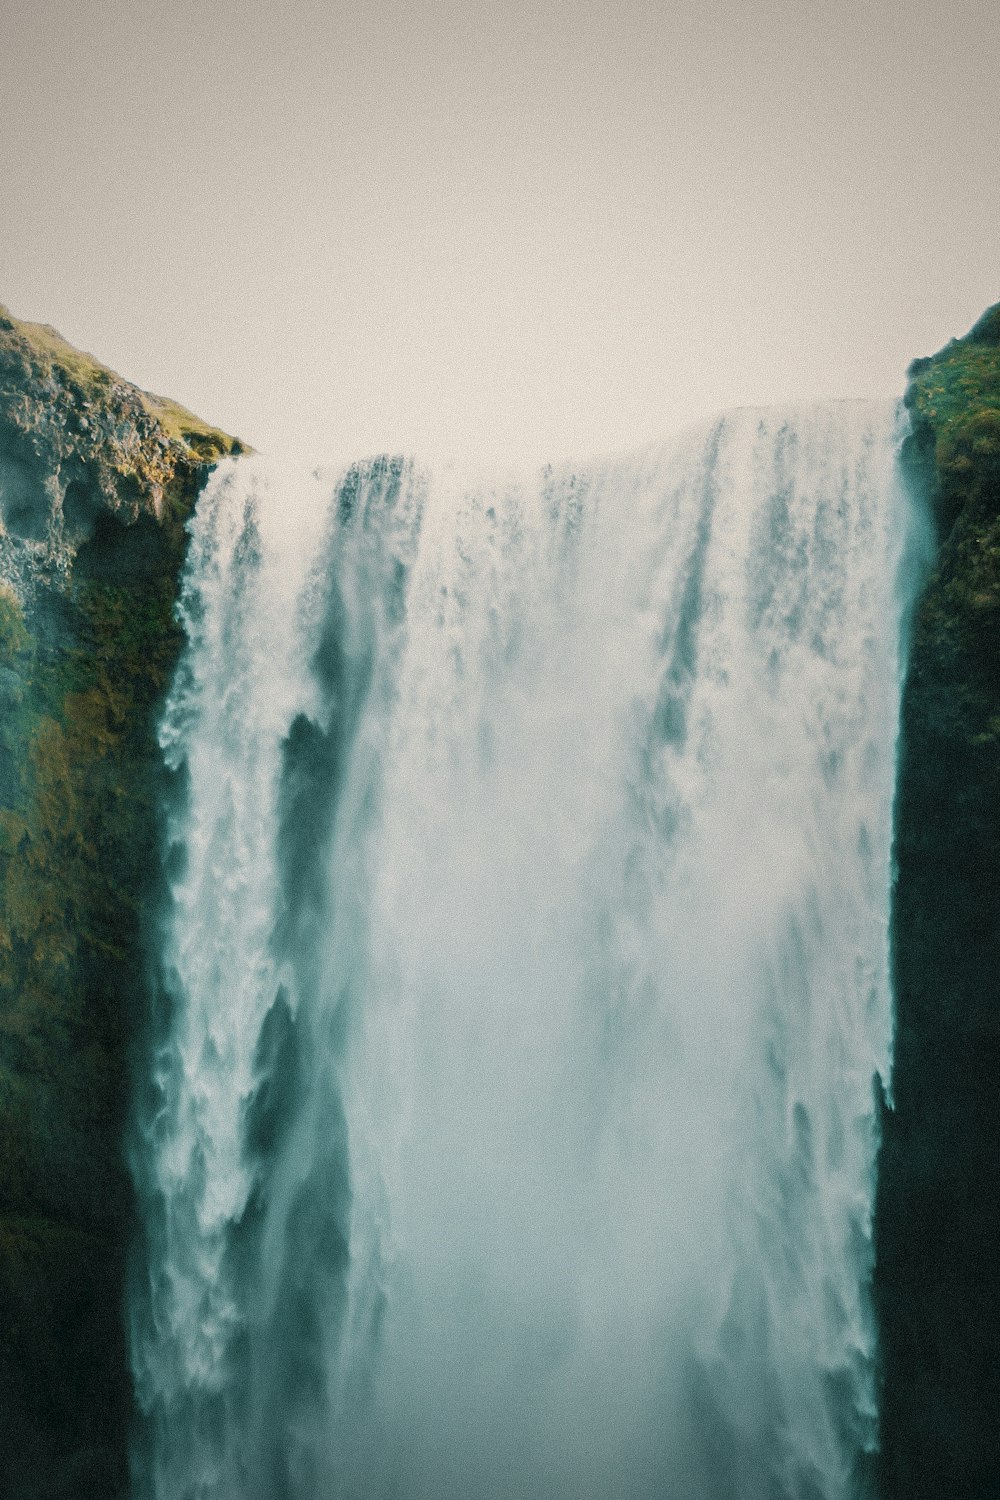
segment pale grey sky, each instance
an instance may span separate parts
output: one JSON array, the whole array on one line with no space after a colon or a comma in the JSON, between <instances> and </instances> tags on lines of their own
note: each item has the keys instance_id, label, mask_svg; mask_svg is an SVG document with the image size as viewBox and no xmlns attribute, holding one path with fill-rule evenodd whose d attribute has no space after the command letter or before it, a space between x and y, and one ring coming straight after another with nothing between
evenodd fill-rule
<instances>
[{"instance_id":1,"label":"pale grey sky","mask_svg":"<svg viewBox=\"0 0 1000 1500\"><path fill-rule=\"evenodd\" d=\"M767 400L900 393L907 361L963 331L1000 291L1000 17L995 0L748 0L574 0L379 0L243 3L239 0L0 0L0 297L18 315L48 322L143 386L170 395L264 449L316 458L356 456L387 448L498 459L585 454L639 443L722 406Z\"/></svg>"}]
</instances>

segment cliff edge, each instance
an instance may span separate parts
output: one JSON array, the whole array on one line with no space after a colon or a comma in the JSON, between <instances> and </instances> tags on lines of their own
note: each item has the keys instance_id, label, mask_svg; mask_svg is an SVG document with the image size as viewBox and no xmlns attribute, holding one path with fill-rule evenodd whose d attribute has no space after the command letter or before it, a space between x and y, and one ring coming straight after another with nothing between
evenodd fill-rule
<instances>
[{"instance_id":1,"label":"cliff edge","mask_svg":"<svg viewBox=\"0 0 1000 1500\"><path fill-rule=\"evenodd\" d=\"M967 336L911 366L907 397L912 429L902 455L909 481L928 508L937 533L937 556L916 611L903 701L896 807L892 937L896 1022L892 1108L885 1112L876 1223L876 1287L883 1355L881 1487L886 1500L986 1500L1000 1493L997 1424L1000 1407L1000 788L1000 303L985 314Z\"/></svg>"},{"instance_id":2,"label":"cliff edge","mask_svg":"<svg viewBox=\"0 0 1000 1500\"><path fill-rule=\"evenodd\" d=\"M144 970L142 927L156 855L160 762L155 740L155 718L181 644L172 612L185 548L185 522L211 464L241 445L170 402L141 391L43 326L20 322L0 307L0 1493L28 1497L111 1497L126 1493L126 1432L131 1404L123 1321L125 1268L133 1203L121 1145L129 1095L129 1049L143 1014Z\"/></svg>"}]
</instances>

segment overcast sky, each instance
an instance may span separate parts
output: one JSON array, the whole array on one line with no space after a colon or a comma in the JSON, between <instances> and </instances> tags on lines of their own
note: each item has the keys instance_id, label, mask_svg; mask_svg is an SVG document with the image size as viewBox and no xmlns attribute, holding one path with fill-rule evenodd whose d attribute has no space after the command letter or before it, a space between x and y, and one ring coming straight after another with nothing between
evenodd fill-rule
<instances>
[{"instance_id":1,"label":"overcast sky","mask_svg":"<svg viewBox=\"0 0 1000 1500\"><path fill-rule=\"evenodd\" d=\"M785 399L900 393L907 362L964 330L1000 292L1000 23L995 0L747 0L492 0L269 0L268 4L223 0L0 0L0 298L19 316L46 321L144 387L173 396L262 449L322 459L394 449L519 458L591 453L638 443L724 405Z\"/></svg>"}]
</instances>

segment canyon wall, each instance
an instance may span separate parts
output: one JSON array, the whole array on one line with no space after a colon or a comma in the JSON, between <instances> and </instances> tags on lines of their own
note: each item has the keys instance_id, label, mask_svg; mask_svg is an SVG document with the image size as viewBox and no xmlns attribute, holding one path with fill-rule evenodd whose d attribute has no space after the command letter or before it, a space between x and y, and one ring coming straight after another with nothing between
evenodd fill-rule
<instances>
[{"instance_id":1,"label":"canyon wall","mask_svg":"<svg viewBox=\"0 0 1000 1500\"><path fill-rule=\"evenodd\" d=\"M887 1500L986 1500L1000 1491L996 1430L1000 1405L1000 704L1000 304L989 310L967 336L911 366L907 397L913 429L902 451L906 474L926 504L935 535L936 555L914 619L903 702L895 824L895 877L892 930L896 1025L891 1107L884 1112L877 1227L877 1290L883 1351L882 1488Z\"/></svg>"},{"instance_id":2,"label":"canyon wall","mask_svg":"<svg viewBox=\"0 0 1000 1500\"><path fill-rule=\"evenodd\" d=\"M91 1495L106 1500L125 1492L125 1434L131 1405L123 1329L123 1301L133 1204L122 1144L129 1097L129 1060L145 1011L143 927L157 870L157 815L161 771L154 722L181 643L173 608L185 545L184 523L211 463L235 443L170 402L148 396L61 340L53 330L17 321L0 308L0 1493L14 1497Z\"/></svg>"}]
</instances>

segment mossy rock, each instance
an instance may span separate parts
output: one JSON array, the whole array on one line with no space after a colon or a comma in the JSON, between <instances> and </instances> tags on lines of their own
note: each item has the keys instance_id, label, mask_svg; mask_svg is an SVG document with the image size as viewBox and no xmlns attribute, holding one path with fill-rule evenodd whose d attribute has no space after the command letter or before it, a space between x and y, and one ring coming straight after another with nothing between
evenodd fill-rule
<instances>
[{"instance_id":1,"label":"mossy rock","mask_svg":"<svg viewBox=\"0 0 1000 1500\"><path fill-rule=\"evenodd\" d=\"M76 408L75 428L92 444L99 444L107 437L105 422L114 410L115 398L133 413L144 412L150 421L144 432L149 433L154 426L168 441L203 461L214 461L229 453L244 451L243 443L206 422L172 400L138 389L91 355L75 349L51 326L19 320L0 304L0 368L4 373L4 391L15 412L30 405L30 387L40 386L57 399L65 391ZM135 460L140 470L151 462L152 452L137 450Z\"/></svg>"},{"instance_id":2,"label":"mossy rock","mask_svg":"<svg viewBox=\"0 0 1000 1500\"><path fill-rule=\"evenodd\" d=\"M158 820L163 774L154 729L182 642L174 611L186 544L186 522L212 463L243 445L169 401L143 393L45 327L20 322L0 310L0 1492L22 1499L43 1495L71 1500L124 1494L130 1399L123 1326L124 1274L134 1215L123 1144L130 1093L129 1056L142 1029L146 975L143 929L158 899Z\"/></svg>"},{"instance_id":3,"label":"mossy rock","mask_svg":"<svg viewBox=\"0 0 1000 1500\"><path fill-rule=\"evenodd\" d=\"M0 307L0 544L0 562L19 543L42 555L32 561L36 573L44 561L67 577L81 545L91 539L103 516L129 526L146 516L177 546L189 508L192 479L221 457L245 451L243 444L171 401L140 390L92 357L76 350L50 327L20 321Z\"/></svg>"},{"instance_id":4,"label":"mossy rock","mask_svg":"<svg viewBox=\"0 0 1000 1500\"><path fill-rule=\"evenodd\" d=\"M905 472L937 529L937 556L918 603L903 698L895 822L892 952L897 1024L891 1107L885 1110L876 1220L876 1291L880 1317L883 1367L881 1487L885 1500L979 1500L1000 1492L995 1432L1000 1400L1000 1287L996 1274L1000 1245L1000 845L1000 307L999 303L986 312L967 336L911 366L907 397L913 430L904 450Z\"/></svg>"}]
</instances>

